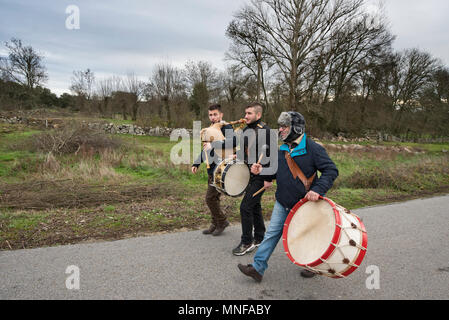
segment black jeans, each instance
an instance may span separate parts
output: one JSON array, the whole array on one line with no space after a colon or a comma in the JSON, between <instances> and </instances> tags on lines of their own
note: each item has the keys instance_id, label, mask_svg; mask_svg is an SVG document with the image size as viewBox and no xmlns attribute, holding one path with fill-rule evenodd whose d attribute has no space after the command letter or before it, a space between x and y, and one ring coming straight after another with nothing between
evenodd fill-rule
<instances>
[{"instance_id":1,"label":"black jeans","mask_svg":"<svg viewBox=\"0 0 449 320\"><path fill-rule=\"evenodd\" d=\"M250 182L240 206L241 221L242 229L242 235L241 240L243 244L250 244L254 240L258 241L262 241L264 237L265 231L265 226L262 214L261 199L262 196L265 191L264 191L253 197L253 194L260 190L264 185L264 181L258 177L251 177ZM254 237L253 234L253 228L254 230Z\"/></svg>"}]
</instances>

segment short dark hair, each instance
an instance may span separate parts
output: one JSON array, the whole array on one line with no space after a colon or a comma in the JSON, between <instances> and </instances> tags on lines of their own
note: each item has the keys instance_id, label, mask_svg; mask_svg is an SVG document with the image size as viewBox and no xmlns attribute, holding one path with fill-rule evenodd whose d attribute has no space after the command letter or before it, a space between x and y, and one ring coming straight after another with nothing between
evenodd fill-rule
<instances>
[{"instance_id":1,"label":"short dark hair","mask_svg":"<svg viewBox=\"0 0 449 320\"><path fill-rule=\"evenodd\" d=\"M220 112L222 112L221 107L221 105L219 104L213 104L209 106L208 109L209 111L218 110Z\"/></svg>"},{"instance_id":2,"label":"short dark hair","mask_svg":"<svg viewBox=\"0 0 449 320\"><path fill-rule=\"evenodd\" d=\"M254 108L257 114L258 113L260 112L262 115L264 108L262 104L258 102L254 102L250 104L244 109L253 108Z\"/></svg>"}]
</instances>

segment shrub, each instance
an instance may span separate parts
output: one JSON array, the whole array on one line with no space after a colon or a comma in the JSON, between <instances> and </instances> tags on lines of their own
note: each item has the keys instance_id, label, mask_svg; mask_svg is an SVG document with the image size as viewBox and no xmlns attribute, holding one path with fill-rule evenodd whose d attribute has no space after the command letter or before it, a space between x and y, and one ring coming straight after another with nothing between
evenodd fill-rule
<instances>
[{"instance_id":1,"label":"shrub","mask_svg":"<svg viewBox=\"0 0 449 320\"><path fill-rule=\"evenodd\" d=\"M120 139L107 134L102 131L89 128L89 127L74 123L64 127L34 135L30 138L33 146L30 148L34 151L37 151L45 153L51 153L56 155L71 154L76 154L79 152L99 153L101 150L118 148L122 143Z\"/></svg>"}]
</instances>

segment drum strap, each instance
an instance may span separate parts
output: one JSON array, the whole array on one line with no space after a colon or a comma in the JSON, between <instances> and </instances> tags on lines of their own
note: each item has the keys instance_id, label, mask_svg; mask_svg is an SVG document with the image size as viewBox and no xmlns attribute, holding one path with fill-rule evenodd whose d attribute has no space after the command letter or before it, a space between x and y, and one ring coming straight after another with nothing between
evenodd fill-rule
<instances>
[{"instance_id":1,"label":"drum strap","mask_svg":"<svg viewBox=\"0 0 449 320\"><path fill-rule=\"evenodd\" d=\"M285 158L287 162L289 168L294 178L298 177L301 181L305 187L306 191L310 191L309 190L314 179L316 175L316 171L310 178L307 178L299 167L294 160L287 151L284 151Z\"/></svg>"}]
</instances>

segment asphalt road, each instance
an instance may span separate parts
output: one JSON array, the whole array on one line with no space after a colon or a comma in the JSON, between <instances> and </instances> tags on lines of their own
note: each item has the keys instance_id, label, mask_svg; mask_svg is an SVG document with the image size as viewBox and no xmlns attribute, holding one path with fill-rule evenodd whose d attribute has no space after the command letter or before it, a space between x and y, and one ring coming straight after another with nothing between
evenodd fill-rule
<instances>
[{"instance_id":1,"label":"asphalt road","mask_svg":"<svg viewBox=\"0 0 449 320\"><path fill-rule=\"evenodd\" d=\"M262 283L257 283L241 274L237 268L238 263L250 263L254 253L240 257L233 256L230 250L238 244L240 235L240 225L230 226L220 237L205 236L199 231L181 232L116 241L0 252L0 299L207 299L219 300L274 299L449 299L449 195L426 199L419 199L396 204L361 209L353 211L362 218L368 231L368 252L360 268L346 279L332 279L322 276L306 279L299 276L300 268L292 264L283 251L281 241L273 254ZM67 266L79 267L79 289L67 289L66 280L76 275L71 271L66 275ZM378 282L372 280L378 274Z\"/></svg>"}]
</instances>

